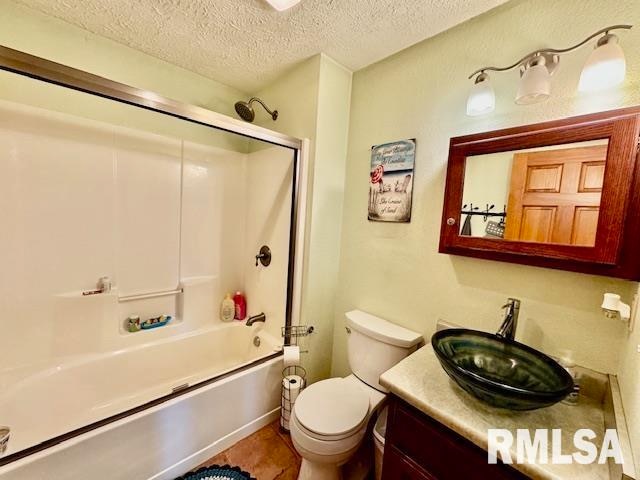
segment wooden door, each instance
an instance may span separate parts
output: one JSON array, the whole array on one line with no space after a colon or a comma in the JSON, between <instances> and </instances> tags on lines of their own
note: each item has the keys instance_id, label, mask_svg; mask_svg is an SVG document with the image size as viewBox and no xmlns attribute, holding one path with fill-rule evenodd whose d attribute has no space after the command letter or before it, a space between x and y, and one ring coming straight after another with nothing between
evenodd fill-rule
<instances>
[{"instance_id":1,"label":"wooden door","mask_svg":"<svg viewBox=\"0 0 640 480\"><path fill-rule=\"evenodd\" d=\"M507 213L505 239L531 242L564 244L582 246L594 246L595 244L607 152L607 144L598 146L558 149L514 154L513 159Z\"/></svg>"}]
</instances>

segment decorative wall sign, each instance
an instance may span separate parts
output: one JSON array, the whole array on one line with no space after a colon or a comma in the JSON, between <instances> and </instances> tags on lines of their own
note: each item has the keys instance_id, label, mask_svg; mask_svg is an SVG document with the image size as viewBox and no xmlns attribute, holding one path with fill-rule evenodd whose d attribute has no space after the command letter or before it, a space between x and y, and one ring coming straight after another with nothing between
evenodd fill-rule
<instances>
[{"instance_id":1,"label":"decorative wall sign","mask_svg":"<svg viewBox=\"0 0 640 480\"><path fill-rule=\"evenodd\" d=\"M373 146L371 153L371 163L369 196L368 219L372 221L391 222L411 222L413 181L416 143L415 139L401 141Z\"/></svg>"}]
</instances>

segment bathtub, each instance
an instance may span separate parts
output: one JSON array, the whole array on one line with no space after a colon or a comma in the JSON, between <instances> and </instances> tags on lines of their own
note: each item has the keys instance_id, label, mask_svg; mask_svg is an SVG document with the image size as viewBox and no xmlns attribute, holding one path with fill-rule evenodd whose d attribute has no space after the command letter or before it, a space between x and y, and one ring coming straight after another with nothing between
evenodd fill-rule
<instances>
[{"instance_id":1,"label":"bathtub","mask_svg":"<svg viewBox=\"0 0 640 480\"><path fill-rule=\"evenodd\" d=\"M262 324L251 327L236 322L219 325L110 353L72 357L18 378L13 372L10 382L1 379L0 421L12 429L7 451L0 460L0 480L65 479L155 480L172 479L226 448L238 440L277 418L280 395L282 360L277 340L262 330Z\"/></svg>"}]
</instances>

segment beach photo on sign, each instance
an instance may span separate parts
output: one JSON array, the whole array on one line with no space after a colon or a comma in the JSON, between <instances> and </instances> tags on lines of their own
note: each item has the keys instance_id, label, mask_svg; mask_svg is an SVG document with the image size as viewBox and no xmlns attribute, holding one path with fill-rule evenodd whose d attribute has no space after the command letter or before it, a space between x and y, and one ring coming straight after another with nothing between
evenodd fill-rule
<instances>
[{"instance_id":1,"label":"beach photo on sign","mask_svg":"<svg viewBox=\"0 0 640 480\"><path fill-rule=\"evenodd\" d=\"M368 219L372 221L391 222L410 222L411 218L412 198L415 152L415 138L376 146L372 146L369 194Z\"/></svg>"}]
</instances>

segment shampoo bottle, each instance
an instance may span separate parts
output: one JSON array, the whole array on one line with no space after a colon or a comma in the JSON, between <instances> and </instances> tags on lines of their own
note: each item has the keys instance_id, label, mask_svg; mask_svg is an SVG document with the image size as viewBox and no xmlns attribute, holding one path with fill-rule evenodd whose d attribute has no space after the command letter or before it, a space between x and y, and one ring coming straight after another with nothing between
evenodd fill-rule
<instances>
[{"instance_id":1,"label":"shampoo bottle","mask_svg":"<svg viewBox=\"0 0 640 480\"><path fill-rule=\"evenodd\" d=\"M234 296L233 299L235 306L235 320L244 320L247 315L247 306L246 297L239 291L237 291Z\"/></svg>"},{"instance_id":2,"label":"shampoo bottle","mask_svg":"<svg viewBox=\"0 0 640 480\"><path fill-rule=\"evenodd\" d=\"M235 304L232 298L230 293L227 293L221 304L220 317L222 321L227 322L233 321L235 313Z\"/></svg>"}]
</instances>

